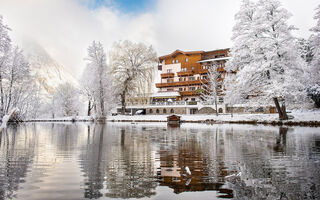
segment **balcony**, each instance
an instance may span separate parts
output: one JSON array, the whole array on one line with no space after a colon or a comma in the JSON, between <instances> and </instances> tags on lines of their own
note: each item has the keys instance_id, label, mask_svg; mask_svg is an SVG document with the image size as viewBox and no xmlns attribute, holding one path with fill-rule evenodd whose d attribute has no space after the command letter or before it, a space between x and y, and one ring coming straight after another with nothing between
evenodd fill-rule
<instances>
[{"instance_id":1,"label":"balcony","mask_svg":"<svg viewBox=\"0 0 320 200\"><path fill-rule=\"evenodd\" d=\"M198 85L201 85L203 83L207 83L207 80L203 79L200 82L200 80L184 81L177 82L165 83L156 83L156 87L159 88L169 87L180 86Z\"/></svg>"},{"instance_id":2,"label":"balcony","mask_svg":"<svg viewBox=\"0 0 320 200\"><path fill-rule=\"evenodd\" d=\"M200 94L196 93L195 89L194 91L180 91L181 96L195 96Z\"/></svg>"},{"instance_id":3,"label":"balcony","mask_svg":"<svg viewBox=\"0 0 320 200\"><path fill-rule=\"evenodd\" d=\"M162 73L161 76L161 78L174 78L174 73Z\"/></svg>"},{"instance_id":4,"label":"balcony","mask_svg":"<svg viewBox=\"0 0 320 200\"><path fill-rule=\"evenodd\" d=\"M207 74L208 73L208 69L200 69L199 72L199 74Z\"/></svg>"},{"instance_id":5,"label":"balcony","mask_svg":"<svg viewBox=\"0 0 320 200\"><path fill-rule=\"evenodd\" d=\"M218 67L217 70L219 72L225 72L225 71L224 67Z\"/></svg>"},{"instance_id":6,"label":"balcony","mask_svg":"<svg viewBox=\"0 0 320 200\"><path fill-rule=\"evenodd\" d=\"M177 75L180 76L190 76L194 75L194 71L190 70L186 71L183 71L177 72Z\"/></svg>"}]
</instances>

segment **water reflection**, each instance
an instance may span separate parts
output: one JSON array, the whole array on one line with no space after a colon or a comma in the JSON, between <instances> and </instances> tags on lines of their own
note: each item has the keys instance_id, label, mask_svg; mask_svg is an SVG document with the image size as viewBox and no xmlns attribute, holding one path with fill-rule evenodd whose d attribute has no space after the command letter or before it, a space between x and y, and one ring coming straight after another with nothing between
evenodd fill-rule
<instances>
[{"instance_id":1,"label":"water reflection","mask_svg":"<svg viewBox=\"0 0 320 200\"><path fill-rule=\"evenodd\" d=\"M165 124L123 124L27 124L9 128L7 132L0 134L0 199L95 199L124 198L193 199L193 193L204 199L234 198L239 199L315 199L320 198L320 136L319 129L313 128L300 128L222 125L204 125L184 124L180 127L170 127Z\"/></svg>"}]
</instances>

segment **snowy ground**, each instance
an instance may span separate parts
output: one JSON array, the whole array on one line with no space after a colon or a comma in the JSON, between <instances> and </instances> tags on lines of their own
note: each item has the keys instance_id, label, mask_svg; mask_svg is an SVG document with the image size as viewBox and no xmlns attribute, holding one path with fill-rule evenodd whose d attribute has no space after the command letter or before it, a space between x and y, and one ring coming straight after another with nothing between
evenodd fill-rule
<instances>
[{"instance_id":1,"label":"snowy ground","mask_svg":"<svg viewBox=\"0 0 320 200\"><path fill-rule=\"evenodd\" d=\"M259 122L268 121L279 121L279 114L234 114L232 118L230 114L222 114L217 116L213 114L214 115L181 115L181 121L188 121L192 122L193 121L197 122L200 121L213 120L217 122L222 122L243 121L255 121ZM166 121L167 115L142 115L128 116L118 115L116 116L108 116L107 121ZM295 118L289 121L297 121L301 122L312 121L320 121L320 110L317 111L306 111L302 112L298 110L288 114L291 115Z\"/></svg>"},{"instance_id":2,"label":"snowy ground","mask_svg":"<svg viewBox=\"0 0 320 200\"><path fill-rule=\"evenodd\" d=\"M279 122L279 118L278 114L234 114L232 118L230 114L221 114L217 116L214 114L210 115L180 115L182 122L193 122L202 123L206 122L215 123L253 123L251 122L260 123L271 124L275 122ZM124 115L118 115L116 116L108 116L107 119L108 122L166 122L169 115L136 115L132 116ZM294 117L293 119L282 122L286 123L297 123L292 125L296 125L300 122L315 122L318 127L320 124L320 110L313 111L294 111L288 114ZM47 122L80 121L93 121L93 117L81 116L75 117L67 117L51 119L39 119L27 120L33 122Z\"/></svg>"}]
</instances>

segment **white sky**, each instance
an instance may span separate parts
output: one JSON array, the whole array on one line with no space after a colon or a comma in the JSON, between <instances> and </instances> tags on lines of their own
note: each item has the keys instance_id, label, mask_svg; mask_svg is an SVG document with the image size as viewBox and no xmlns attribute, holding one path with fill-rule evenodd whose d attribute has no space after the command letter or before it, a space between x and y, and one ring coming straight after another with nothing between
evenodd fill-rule
<instances>
[{"instance_id":1,"label":"white sky","mask_svg":"<svg viewBox=\"0 0 320 200\"><path fill-rule=\"evenodd\" d=\"M143 12L127 14L110 7L103 7L93 10L89 9L77 0L0 0L0 13L4 18L5 23L12 28L11 36L15 43L23 47L23 41L27 38L34 40L44 47L50 55L77 77L80 75L85 64L86 49L93 40L101 41L105 46L106 51L110 50L113 42L127 39L146 43L155 47L159 56L170 53L176 49L187 50L210 50L231 47L231 31L234 24L234 14L238 11L241 0L158 0L151 10L147 10ZM319 4L319 0L281 0L282 4L294 15L289 22L300 29L294 34L301 37L306 37L310 35L309 28L315 25L313 18L315 8Z\"/></svg>"}]
</instances>

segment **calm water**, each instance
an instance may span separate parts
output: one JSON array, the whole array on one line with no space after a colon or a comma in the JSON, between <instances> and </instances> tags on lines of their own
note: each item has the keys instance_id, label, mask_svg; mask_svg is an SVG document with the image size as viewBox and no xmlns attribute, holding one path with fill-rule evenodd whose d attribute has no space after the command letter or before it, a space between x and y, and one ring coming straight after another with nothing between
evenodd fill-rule
<instances>
[{"instance_id":1,"label":"calm water","mask_svg":"<svg viewBox=\"0 0 320 200\"><path fill-rule=\"evenodd\" d=\"M180 127L169 127L165 124L128 124L114 123L105 125L77 124L27 124L9 128L6 132L0 135L0 199L105 199L114 198L147 199L263 199L320 199L320 128L292 128L257 126L185 124ZM191 176L186 172L186 166L191 170Z\"/></svg>"}]
</instances>

